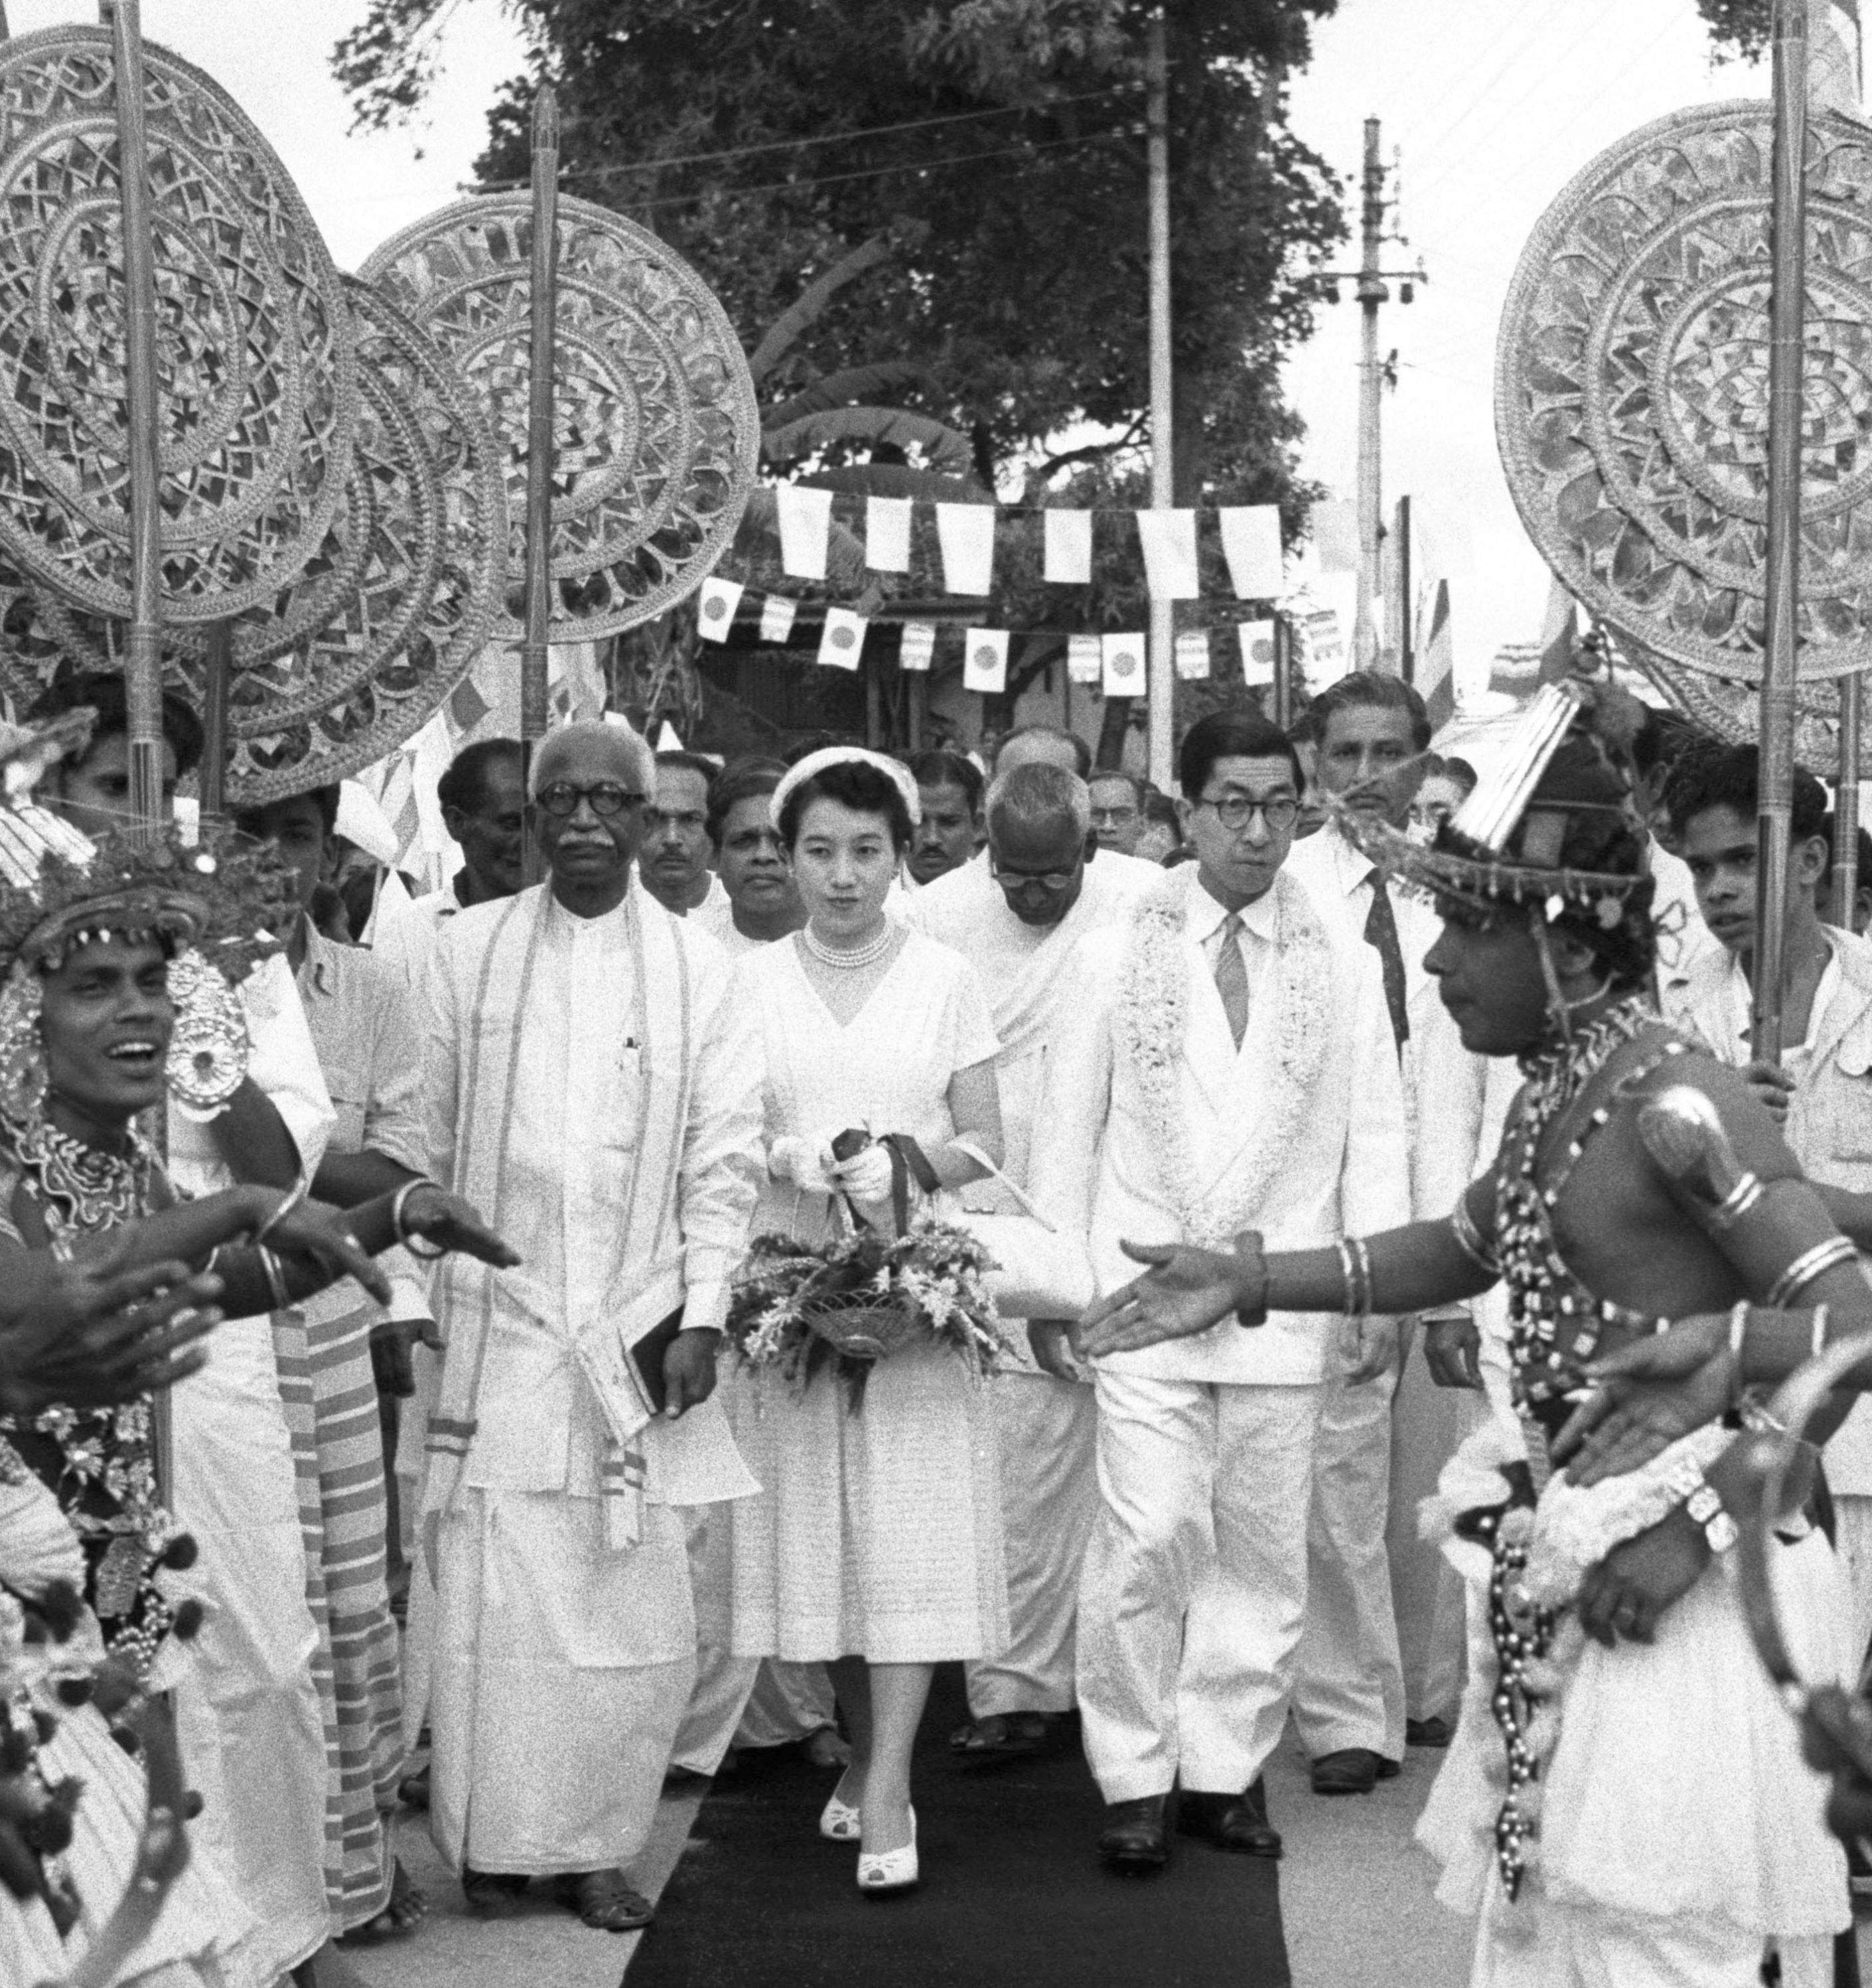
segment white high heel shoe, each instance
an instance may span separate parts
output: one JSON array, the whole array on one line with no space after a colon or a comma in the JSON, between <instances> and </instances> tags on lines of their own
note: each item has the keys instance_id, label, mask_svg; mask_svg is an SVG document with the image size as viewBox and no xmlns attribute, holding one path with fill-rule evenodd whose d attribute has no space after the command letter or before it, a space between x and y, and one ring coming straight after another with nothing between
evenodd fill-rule
<instances>
[{"instance_id":1,"label":"white high heel shoe","mask_svg":"<svg viewBox=\"0 0 1872 1988\"><path fill-rule=\"evenodd\" d=\"M861 1838L861 1809L841 1800L836 1788L823 1810L819 1825L820 1835L827 1840L840 1842L857 1841Z\"/></svg>"},{"instance_id":2,"label":"white high heel shoe","mask_svg":"<svg viewBox=\"0 0 1872 1988\"><path fill-rule=\"evenodd\" d=\"M857 1885L862 1892L875 1895L905 1891L918 1885L920 1877L916 1814L913 1806L910 1810L911 1841L907 1846L880 1854L860 1853L857 1875Z\"/></svg>"}]
</instances>

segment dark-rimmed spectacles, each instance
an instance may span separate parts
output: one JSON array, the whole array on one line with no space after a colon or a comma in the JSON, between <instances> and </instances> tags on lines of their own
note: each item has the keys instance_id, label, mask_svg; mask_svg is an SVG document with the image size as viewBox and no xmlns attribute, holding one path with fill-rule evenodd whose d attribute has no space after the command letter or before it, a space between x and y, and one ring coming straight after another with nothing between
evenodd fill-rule
<instances>
[{"instance_id":1,"label":"dark-rimmed spectacles","mask_svg":"<svg viewBox=\"0 0 1872 1988\"><path fill-rule=\"evenodd\" d=\"M1070 888L1079 874L1077 866L1070 871L1036 873L1005 869L990 851L989 860L990 874L1005 888L1015 888L1029 884L1042 886L1051 891L1061 892Z\"/></svg>"},{"instance_id":2,"label":"dark-rimmed spectacles","mask_svg":"<svg viewBox=\"0 0 1872 1988\"><path fill-rule=\"evenodd\" d=\"M1282 796L1262 801L1232 793L1216 799L1202 799L1196 805L1212 809L1223 827L1232 832L1245 828L1255 816L1259 814L1269 833L1278 835L1294 827L1299 813L1299 802L1292 796Z\"/></svg>"},{"instance_id":3,"label":"dark-rimmed spectacles","mask_svg":"<svg viewBox=\"0 0 1872 1988\"><path fill-rule=\"evenodd\" d=\"M539 803L549 816L563 818L575 814L581 801L588 801L594 813L602 819L612 818L641 805L646 796L613 783L603 783L582 788L567 782L558 782L542 789L537 796Z\"/></svg>"}]
</instances>

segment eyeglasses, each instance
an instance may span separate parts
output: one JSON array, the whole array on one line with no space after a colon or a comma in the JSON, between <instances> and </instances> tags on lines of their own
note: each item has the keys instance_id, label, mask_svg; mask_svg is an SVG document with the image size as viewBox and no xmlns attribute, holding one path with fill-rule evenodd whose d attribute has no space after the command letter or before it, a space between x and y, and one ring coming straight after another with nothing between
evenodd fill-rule
<instances>
[{"instance_id":1,"label":"eyeglasses","mask_svg":"<svg viewBox=\"0 0 1872 1988\"><path fill-rule=\"evenodd\" d=\"M594 813L601 818L610 819L642 804L645 796L607 782L583 788L560 781L542 790L536 798L546 813L556 817L568 817L575 813L581 801L588 801Z\"/></svg>"},{"instance_id":2,"label":"eyeglasses","mask_svg":"<svg viewBox=\"0 0 1872 1988\"><path fill-rule=\"evenodd\" d=\"M1269 833L1279 835L1294 826L1299 814L1299 802L1292 797L1279 797L1261 802L1235 794L1216 799L1202 799L1196 805L1212 809L1223 827L1233 832L1245 828L1255 815L1259 814Z\"/></svg>"},{"instance_id":3,"label":"eyeglasses","mask_svg":"<svg viewBox=\"0 0 1872 1988\"><path fill-rule=\"evenodd\" d=\"M1071 888L1079 874L1077 867L1070 871L1037 873L1004 869L990 851L989 861L991 875L1005 888L1015 888L1029 884L1040 885L1053 892L1063 891Z\"/></svg>"}]
</instances>

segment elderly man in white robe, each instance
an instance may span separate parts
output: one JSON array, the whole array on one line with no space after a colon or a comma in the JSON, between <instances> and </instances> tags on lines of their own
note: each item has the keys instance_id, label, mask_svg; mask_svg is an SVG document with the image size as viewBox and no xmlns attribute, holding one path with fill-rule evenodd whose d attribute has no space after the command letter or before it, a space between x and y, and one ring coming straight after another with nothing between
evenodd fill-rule
<instances>
[{"instance_id":1,"label":"elderly man in white robe","mask_svg":"<svg viewBox=\"0 0 1872 1988\"><path fill-rule=\"evenodd\" d=\"M1414 1359L1416 1320L1373 1322L1374 1334L1392 1336L1392 1356L1360 1379L1335 1372L1323 1401L1310 1517L1308 1618L1299 1656L1294 1714L1316 1794L1354 1796L1397 1773L1406 1744L1445 1746L1453 1733L1460 1697L1465 1635L1462 1584L1434 1544L1418 1537L1418 1509L1462 1439L1488 1411L1480 1391L1478 1329L1467 1307L1451 1307L1422 1320L1423 1359ZM1335 821L1295 846L1286 873L1309 889L1322 916L1378 960L1405 1092L1412 1209L1420 1220L1444 1215L1488 1158L1481 1143L1487 1061L1467 1052L1423 962L1441 928L1428 904L1391 889ZM1347 810L1404 827L1432 729L1421 695L1396 675L1357 671L1331 686L1313 702L1318 786Z\"/></svg>"},{"instance_id":2,"label":"elderly man in white robe","mask_svg":"<svg viewBox=\"0 0 1872 1988\"><path fill-rule=\"evenodd\" d=\"M1088 786L1076 773L1056 764L1016 759L988 789L986 850L928 885L911 903L909 922L971 961L988 991L1000 1050L994 1064L1002 1100L1005 1178L1024 1190L1048 1050L1080 989L1069 965L1079 940L1126 917L1151 872L1100 850L1092 833ZM1031 1358L1015 1337L1005 1364L991 1383L999 1442L1006 1540L1011 1635L1002 1655L965 1665L970 1719L951 1743L964 1760L985 1762L1042 1751L1057 1717L1075 1706L1075 1635L1079 1576L1097 1497L1093 1452L1097 1419L1089 1373L1071 1358L1065 1317L1030 1321ZM965 1207L1006 1215L1022 1212L1009 1189L988 1178L963 1190Z\"/></svg>"},{"instance_id":3,"label":"elderly man in white robe","mask_svg":"<svg viewBox=\"0 0 1872 1988\"><path fill-rule=\"evenodd\" d=\"M1128 1281L1133 1247L1255 1230L1317 1245L1408 1213L1408 1157L1397 1060L1375 955L1320 917L1305 888L1281 874L1298 818L1302 776L1286 735L1255 712L1225 712L1198 721L1180 749L1182 814L1198 861L1163 876L1123 925L1083 940L1075 951L1076 996L1047 1077L1032 1174L1045 1212L1086 1235L1102 1292ZM1098 1851L1115 1869L1148 1871L1167 1861L1173 1788L1176 1827L1225 1851L1277 1858L1282 1839L1269 1818L1261 1771L1284 1726L1307 1597L1306 1516L1331 1320L1285 1316L1252 1333L1229 1321L1189 1341L1097 1363L1100 1506L1085 1565L1078 1631L1078 1691L1088 1756L1107 1806Z\"/></svg>"},{"instance_id":4,"label":"elderly man in white robe","mask_svg":"<svg viewBox=\"0 0 1872 1988\"><path fill-rule=\"evenodd\" d=\"M696 1633L683 1511L753 1493L713 1386L731 1273L745 1249L759 1169L762 1057L758 1032L731 1009L725 958L715 942L651 899L631 868L656 771L645 742L627 726L576 724L549 735L533 764L533 817L550 880L509 899L465 910L443 928L429 988L424 1069L431 1164L441 1179L472 1184L525 1259L517 1270L480 1277L445 1264L437 1280L438 1320L446 1341L440 1406L430 1421L421 1526L434 1584L417 1594L412 1635L425 1657L433 1750L431 1831L476 1911L509 1915L531 1876L555 1878L556 1895L589 1925L621 1932L647 1923L652 1909L623 1875L647 1837L667 1761L694 1679Z\"/></svg>"}]
</instances>

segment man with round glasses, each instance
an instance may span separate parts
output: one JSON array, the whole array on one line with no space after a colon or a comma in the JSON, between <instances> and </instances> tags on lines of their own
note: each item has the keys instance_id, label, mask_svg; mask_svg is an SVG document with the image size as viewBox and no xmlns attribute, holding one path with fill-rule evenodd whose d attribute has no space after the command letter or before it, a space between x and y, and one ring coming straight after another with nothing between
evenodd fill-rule
<instances>
[{"instance_id":1,"label":"man with round glasses","mask_svg":"<svg viewBox=\"0 0 1872 1988\"><path fill-rule=\"evenodd\" d=\"M1459 1442L1488 1412L1480 1390L1478 1330L1468 1307L1451 1304L1423 1317L1424 1360L1411 1358L1416 1320L1370 1321L1362 1365L1336 1361L1322 1404L1310 1520L1307 1621L1299 1652L1294 1716L1318 1794L1357 1795L1397 1772L1406 1745L1444 1745L1454 1729L1461 1684L1463 1626L1461 1585L1434 1545L1418 1538L1416 1511ZM1466 1051L1424 962L1441 926L1428 902L1388 884L1336 820L1295 847L1288 873L1307 888L1321 916L1378 962L1411 1136L1409 1175L1413 1212L1425 1219L1445 1212L1488 1156L1482 1144L1487 1061ZM1343 678L1313 701L1310 713L1316 745L1316 778L1324 795L1349 815L1404 830L1423 778L1431 728L1421 695L1397 676L1365 671Z\"/></svg>"},{"instance_id":2,"label":"man with round glasses","mask_svg":"<svg viewBox=\"0 0 1872 1988\"><path fill-rule=\"evenodd\" d=\"M1285 874L1303 783L1292 746L1257 711L1211 714L1190 729L1180 751L1181 814L1196 861L1160 874L1121 923L1080 942L1066 968L1073 996L1049 1049L1032 1174L1036 1200L1064 1230L1084 1237L1100 1290L1125 1283L1130 1266L1119 1243L1233 1236L1236 1224L1330 1243L1375 1212L1407 1213L1407 1163L1401 1081L1376 955L1322 918L1306 891ZM1306 1520L1325 1361L1316 1321L1289 1317L1257 1334L1220 1331L1095 1364L1098 1506L1083 1565L1076 1682L1088 1756L1108 1807L1098 1849L1108 1865L1132 1872L1162 1866L1174 1826L1228 1851L1279 1856L1260 1776L1283 1726L1307 1598Z\"/></svg>"},{"instance_id":3,"label":"man with round glasses","mask_svg":"<svg viewBox=\"0 0 1872 1988\"><path fill-rule=\"evenodd\" d=\"M759 1035L730 999L726 955L693 921L671 916L633 875L656 769L647 745L627 726L578 723L551 733L534 759L535 823L549 881L448 921L430 979L424 1045L426 1139L438 1178L477 1181L524 1259L499 1278L438 1273L435 1317L448 1341L439 1407L429 1421L422 1516L436 1570L434 1596L411 1625L414 1664L431 1674L431 1831L477 1912L510 1915L531 1876L548 1876L589 1925L622 1931L646 1923L651 1909L622 1875L648 1835L666 1763L695 1677L696 1634L683 1510L754 1492L712 1388L730 1275L745 1250L759 1166L762 1057Z\"/></svg>"},{"instance_id":4,"label":"man with round glasses","mask_svg":"<svg viewBox=\"0 0 1872 1988\"><path fill-rule=\"evenodd\" d=\"M985 854L937 878L910 901L910 922L972 961L988 994L1000 1049L995 1059L1007 1177L1025 1188L1047 1052L1080 989L1070 966L1079 940L1124 918L1150 870L1094 852L1088 786L1077 773L1058 765L1017 759L987 789ZM1028 1324L1033 1359L1017 1347L991 1382L1000 1456L1010 1612L1010 1641L1001 1656L966 1665L970 1719L951 1741L963 1761L985 1763L1041 1751L1060 1716L1073 1708L1078 1574L1097 1499L1092 1390L1066 1347L1066 1320L1033 1319ZM992 1212L1019 1213L1019 1203L994 1180L964 1189L965 1206Z\"/></svg>"}]
</instances>

